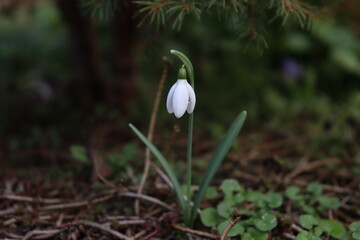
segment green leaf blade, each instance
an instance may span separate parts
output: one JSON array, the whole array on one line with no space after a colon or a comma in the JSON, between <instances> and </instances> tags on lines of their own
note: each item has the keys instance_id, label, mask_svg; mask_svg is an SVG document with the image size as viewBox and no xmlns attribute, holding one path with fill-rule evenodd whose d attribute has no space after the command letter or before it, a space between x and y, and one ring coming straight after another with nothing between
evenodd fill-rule
<instances>
[{"instance_id":1,"label":"green leaf blade","mask_svg":"<svg viewBox=\"0 0 360 240\"><path fill-rule=\"evenodd\" d=\"M194 204L192 208L190 220L192 226L194 220L197 208L198 208L207 188L214 176L217 170L227 153L230 149L233 143L241 130L246 118L246 111L239 114L223 138L219 145L218 145L206 171L202 180L198 191L195 197Z\"/></svg>"},{"instance_id":2,"label":"green leaf blade","mask_svg":"<svg viewBox=\"0 0 360 240\"><path fill-rule=\"evenodd\" d=\"M151 151L154 155L159 161L168 176L172 182L181 207L183 212L185 213L186 206L183 198L183 194L179 183L177 179L175 174L167 161L157 148L132 124L129 124L129 126L140 139Z\"/></svg>"}]
</instances>

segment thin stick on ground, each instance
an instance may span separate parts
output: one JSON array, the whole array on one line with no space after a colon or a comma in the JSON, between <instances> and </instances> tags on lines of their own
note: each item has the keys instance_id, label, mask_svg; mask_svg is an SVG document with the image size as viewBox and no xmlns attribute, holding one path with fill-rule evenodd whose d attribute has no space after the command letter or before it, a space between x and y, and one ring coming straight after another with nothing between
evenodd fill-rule
<instances>
[{"instance_id":1,"label":"thin stick on ground","mask_svg":"<svg viewBox=\"0 0 360 240\"><path fill-rule=\"evenodd\" d=\"M161 169L161 168L156 165L155 163L151 162L151 166L154 168L157 173L170 188L172 189L174 188L172 183L170 179L167 176Z\"/></svg>"},{"instance_id":2,"label":"thin stick on ground","mask_svg":"<svg viewBox=\"0 0 360 240\"><path fill-rule=\"evenodd\" d=\"M150 121L149 126L149 131L147 137L150 142L152 141L158 111L161 97L162 95L163 90L165 81L167 77L168 69L171 63L172 62L168 59L164 57L163 59L164 61L164 67L163 72L161 77L156 95L154 106L152 112ZM149 148L147 146L145 154L145 164L143 173L140 184L139 185L137 193L140 194L142 193L149 172L151 160L151 153ZM138 216L140 212L140 203L139 199L136 199L135 204L135 212Z\"/></svg>"},{"instance_id":3,"label":"thin stick on ground","mask_svg":"<svg viewBox=\"0 0 360 240\"><path fill-rule=\"evenodd\" d=\"M60 203L61 201L61 199L54 199L40 198L35 198L26 196L12 195L0 195L0 199L4 199L16 201L32 202L39 203L51 204Z\"/></svg>"},{"instance_id":4,"label":"thin stick on ground","mask_svg":"<svg viewBox=\"0 0 360 240\"><path fill-rule=\"evenodd\" d=\"M49 238L64 231L66 229L55 229L53 230L33 230L27 233L22 239L22 240L26 240L34 238L35 239L39 239L39 238L44 239L44 237ZM32 236L39 235L38 238Z\"/></svg>"},{"instance_id":5,"label":"thin stick on ground","mask_svg":"<svg viewBox=\"0 0 360 240\"><path fill-rule=\"evenodd\" d=\"M209 233L196 230L180 226L180 225L173 224L172 226L176 229L177 229L184 232L191 233L191 234L212 239L219 239L219 236L215 235Z\"/></svg>"},{"instance_id":6,"label":"thin stick on ground","mask_svg":"<svg viewBox=\"0 0 360 240\"><path fill-rule=\"evenodd\" d=\"M120 239L129 240L133 240L133 238L130 238L125 235L121 233L98 223L85 220L80 220L78 223L83 225L86 226L95 228L101 230L110 234Z\"/></svg>"},{"instance_id":7,"label":"thin stick on ground","mask_svg":"<svg viewBox=\"0 0 360 240\"><path fill-rule=\"evenodd\" d=\"M110 199L114 197L114 194L109 194L111 195L108 195L91 200L84 201L78 202L69 203L50 205L46 206L39 209L41 211L45 211L56 210L72 208L80 207L88 205L90 205L105 201Z\"/></svg>"},{"instance_id":8,"label":"thin stick on ground","mask_svg":"<svg viewBox=\"0 0 360 240\"><path fill-rule=\"evenodd\" d=\"M155 198L145 195L136 193L128 192L121 192L123 193L118 193L118 196L133 197L133 198L145 200L156 204L161 206L171 211L175 211L175 209L169 205Z\"/></svg>"},{"instance_id":9,"label":"thin stick on ground","mask_svg":"<svg viewBox=\"0 0 360 240\"><path fill-rule=\"evenodd\" d=\"M109 181L100 173L99 164L99 157L92 149L88 148L88 155L92 161L94 166L94 170L97 177L105 184L112 188L116 191L119 192L120 190L115 184Z\"/></svg>"}]
</instances>

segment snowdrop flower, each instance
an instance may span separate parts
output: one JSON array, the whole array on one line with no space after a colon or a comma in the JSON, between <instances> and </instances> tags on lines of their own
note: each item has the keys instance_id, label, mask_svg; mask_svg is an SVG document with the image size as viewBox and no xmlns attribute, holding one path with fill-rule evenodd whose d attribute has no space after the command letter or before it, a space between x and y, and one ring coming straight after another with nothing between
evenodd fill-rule
<instances>
[{"instance_id":1,"label":"snowdrop flower","mask_svg":"<svg viewBox=\"0 0 360 240\"><path fill-rule=\"evenodd\" d=\"M187 110L188 114L192 113L195 107L196 99L195 93L191 85L187 82L186 77L186 71L183 67L179 71L179 78L176 83L172 86L167 97L167 110L170 114L174 113L177 118L181 118Z\"/></svg>"}]
</instances>

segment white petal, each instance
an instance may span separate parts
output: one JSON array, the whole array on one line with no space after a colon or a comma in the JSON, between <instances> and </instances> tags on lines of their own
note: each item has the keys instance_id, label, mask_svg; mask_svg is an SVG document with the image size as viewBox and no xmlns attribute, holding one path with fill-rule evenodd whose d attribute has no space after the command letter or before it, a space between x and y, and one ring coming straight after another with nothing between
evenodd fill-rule
<instances>
[{"instance_id":1,"label":"white petal","mask_svg":"<svg viewBox=\"0 0 360 240\"><path fill-rule=\"evenodd\" d=\"M189 102L187 107L187 111L189 114L192 113L195 107L196 101L196 96L194 91L191 85L187 82L186 81L186 85L189 95Z\"/></svg>"},{"instance_id":2,"label":"white petal","mask_svg":"<svg viewBox=\"0 0 360 240\"><path fill-rule=\"evenodd\" d=\"M178 80L171 88L168 94L167 98L166 107L167 105L167 110L171 115L174 111L173 112L172 102L173 94L175 90L178 83Z\"/></svg>"},{"instance_id":3,"label":"white petal","mask_svg":"<svg viewBox=\"0 0 360 240\"><path fill-rule=\"evenodd\" d=\"M172 100L172 106L176 117L179 118L184 115L185 112L187 108L189 100L189 95L186 84L188 82L185 80L178 80L178 83L175 91L174 92Z\"/></svg>"}]
</instances>

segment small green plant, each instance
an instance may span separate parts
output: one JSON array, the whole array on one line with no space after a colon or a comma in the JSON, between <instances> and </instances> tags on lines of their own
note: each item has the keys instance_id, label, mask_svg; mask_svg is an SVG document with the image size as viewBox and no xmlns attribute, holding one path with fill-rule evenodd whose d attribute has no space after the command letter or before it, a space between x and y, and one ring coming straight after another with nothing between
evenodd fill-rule
<instances>
[{"instance_id":1,"label":"small green plant","mask_svg":"<svg viewBox=\"0 0 360 240\"><path fill-rule=\"evenodd\" d=\"M298 240L315 239L313 240L320 239L321 239L320 236L324 234L333 238L338 239L349 239L348 234L343 224L339 222L334 220L324 219L318 219L315 217L311 215L301 215L299 218L299 222L301 226L307 230L301 232L297 235L296 239Z\"/></svg>"},{"instance_id":2,"label":"small green plant","mask_svg":"<svg viewBox=\"0 0 360 240\"><path fill-rule=\"evenodd\" d=\"M288 187L285 191L285 196L293 202L293 206L300 209L306 213L316 216L320 213L326 210L331 209L338 209L340 205L340 200L335 197L328 197L323 195L323 190L322 185L316 182L312 182L306 186L306 190L303 194L299 187L293 185Z\"/></svg>"},{"instance_id":3,"label":"small green plant","mask_svg":"<svg viewBox=\"0 0 360 240\"><path fill-rule=\"evenodd\" d=\"M359 240L360 240L360 221L356 221L349 225L349 228L352 234L351 235L354 239Z\"/></svg>"},{"instance_id":4,"label":"small green plant","mask_svg":"<svg viewBox=\"0 0 360 240\"><path fill-rule=\"evenodd\" d=\"M106 159L106 163L108 166L115 174L113 177L117 179L121 178L122 179L126 179L129 177L125 170L132 170L129 162L135 158L138 151L138 147L136 143L132 143L125 144L121 152L111 153L102 155L103 158ZM69 148L70 153L75 160L83 164L88 166L92 164L92 160L91 160L87 150L84 146L80 145L71 145Z\"/></svg>"},{"instance_id":5,"label":"small green plant","mask_svg":"<svg viewBox=\"0 0 360 240\"><path fill-rule=\"evenodd\" d=\"M221 234L229 223L231 215L235 209L239 210L241 217L239 220L230 231L227 236L232 237L237 236L241 236L241 239L251 240L252 239L257 240L268 239L268 232L276 227L278 223L277 218L273 212L273 210L279 208L283 202L283 198L280 194L276 193L263 194L263 193L252 191L246 191L235 179L227 179L222 182L220 188L224 196L222 201L218 204L216 208L210 207L203 210L200 215L201 220L204 225L210 227L216 227ZM214 197L218 194L214 188L209 188L207 192L207 196Z\"/></svg>"},{"instance_id":6,"label":"small green plant","mask_svg":"<svg viewBox=\"0 0 360 240\"><path fill-rule=\"evenodd\" d=\"M73 145L71 146L70 146L69 150L72 156L75 160L87 165L88 165L92 162L91 161L88 156L87 151L85 147L81 145Z\"/></svg>"},{"instance_id":7,"label":"small green plant","mask_svg":"<svg viewBox=\"0 0 360 240\"><path fill-rule=\"evenodd\" d=\"M190 204L190 200L192 199L191 184L192 177L191 173L192 163L192 146L193 124L193 113L195 106L196 98L194 90L194 71L192 63L187 56L180 52L175 50L171 50L171 53L179 57L183 64L179 71L179 77L177 81L170 90L167 101L167 109L169 113L174 113L177 118L182 117L186 111L189 113L188 136L186 178L186 184L185 191L181 188L180 184L174 172L169 163L156 147L133 125L129 124L130 127L134 132L150 150L158 160L173 184L177 198L184 216L185 224L190 228L193 224L196 213L201 201L205 195L205 191L210 183L221 163L234 142L243 125L246 118L246 112L240 113L230 127L220 143L217 147L213 156L211 159L199 186L199 190L195 194L193 205ZM186 79L188 74L190 81L190 85ZM186 196L187 201L184 200L184 196Z\"/></svg>"},{"instance_id":8,"label":"small green plant","mask_svg":"<svg viewBox=\"0 0 360 240\"><path fill-rule=\"evenodd\" d=\"M339 222L334 220L324 219L317 219L310 215L301 215L299 219L300 225L307 230L302 231L296 236L295 240L321 240L323 236L328 238L331 237L335 239L352 240L360 240L360 221L353 222L349 226L349 233L346 229L343 224Z\"/></svg>"}]
</instances>

